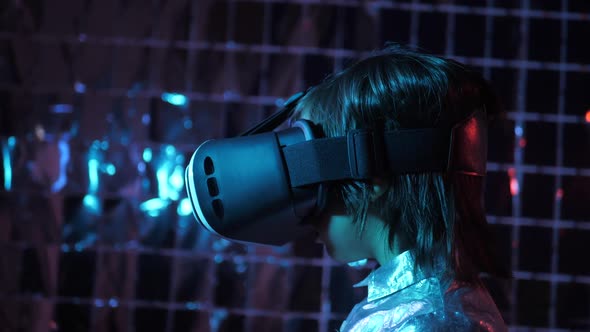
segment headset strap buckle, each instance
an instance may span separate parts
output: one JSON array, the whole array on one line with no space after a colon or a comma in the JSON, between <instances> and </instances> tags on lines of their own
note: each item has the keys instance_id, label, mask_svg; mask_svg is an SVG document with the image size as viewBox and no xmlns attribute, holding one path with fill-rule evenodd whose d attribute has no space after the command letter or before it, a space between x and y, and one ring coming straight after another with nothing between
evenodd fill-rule
<instances>
[{"instance_id":1,"label":"headset strap buckle","mask_svg":"<svg viewBox=\"0 0 590 332\"><path fill-rule=\"evenodd\" d=\"M370 179L376 176L381 175L385 172L385 157L383 136L378 134L374 130L361 129L349 131L347 134L348 160L352 179Z\"/></svg>"}]
</instances>

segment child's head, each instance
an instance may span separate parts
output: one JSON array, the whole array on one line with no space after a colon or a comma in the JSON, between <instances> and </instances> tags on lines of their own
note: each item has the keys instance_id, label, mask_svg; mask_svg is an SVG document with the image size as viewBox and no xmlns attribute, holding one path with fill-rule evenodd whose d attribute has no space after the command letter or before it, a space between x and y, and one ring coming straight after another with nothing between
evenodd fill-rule
<instances>
[{"instance_id":1,"label":"child's head","mask_svg":"<svg viewBox=\"0 0 590 332\"><path fill-rule=\"evenodd\" d=\"M482 202L483 178L460 174L418 173L385 177L366 182L350 181L333 185L327 212L315 222L320 225L323 240L332 256L339 261L352 261L368 257L382 260L408 249L414 249L417 264L424 269L430 269L438 257L443 257L460 278L471 279L478 271L495 272L488 248L484 245L486 220ZM498 106L485 80L459 63L438 57L393 46L379 52L330 77L307 93L298 103L294 118L305 118L319 125L327 137L345 136L349 130L367 128L391 130L435 127L443 113L455 122L464 119L476 110L484 110L489 117L498 111Z\"/></svg>"}]
</instances>

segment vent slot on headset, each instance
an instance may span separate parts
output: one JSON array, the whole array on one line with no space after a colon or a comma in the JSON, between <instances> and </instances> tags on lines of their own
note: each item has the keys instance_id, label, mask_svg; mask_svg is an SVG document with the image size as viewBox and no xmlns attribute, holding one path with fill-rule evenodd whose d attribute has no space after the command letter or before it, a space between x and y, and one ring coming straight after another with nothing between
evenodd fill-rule
<instances>
[{"instance_id":1,"label":"vent slot on headset","mask_svg":"<svg viewBox=\"0 0 590 332\"><path fill-rule=\"evenodd\" d=\"M211 197L215 197L215 196L219 195L219 189L217 183L216 178L212 177L207 179L207 185L208 191Z\"/></svg>"},{"instance_id":2,"label":"vent slot on headset","mask_svg":"<svg viewBox=\"0 0 590 332\"><path fill-rule=\"evenodd\" d=\"M214 165L212 160L210 157L206 157L204 160L204 170L206 175L210 175L214 173L215 169L214 170Z\"/></svg>"},{"instance_id":3,"label":"vent slot on headset","mask_svg":"<svg viewBox=\"0 0 590 332\"><path fill-rule=\"evenodd\" d=\"M216 199L212 201L212 204L213 210L216 215L220 220L223 219L224 214L224 210L222 202L220 199Z\"/></svg>"}]
</instances>

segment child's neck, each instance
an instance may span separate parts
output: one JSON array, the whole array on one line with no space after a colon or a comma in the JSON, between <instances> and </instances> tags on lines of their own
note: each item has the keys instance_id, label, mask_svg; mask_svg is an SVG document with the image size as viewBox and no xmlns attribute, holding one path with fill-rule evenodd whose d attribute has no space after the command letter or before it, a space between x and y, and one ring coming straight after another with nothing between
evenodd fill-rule
<instances>
[{"instance_id":1,"label":"child's neck","mask_svg":"<svg viewBox=\"0 0 590 332\"><path fill-rule=\"evenodd\" d=\"M372 258L376 260L381 266L389 262L402 253L410 248L406 245L407 241L398 233L395 232L391 244L388 239L388 230L383 227L383 222L373 219L375 220L367 221L367 228L368 242Z\"/></svg>"}]
</instances>

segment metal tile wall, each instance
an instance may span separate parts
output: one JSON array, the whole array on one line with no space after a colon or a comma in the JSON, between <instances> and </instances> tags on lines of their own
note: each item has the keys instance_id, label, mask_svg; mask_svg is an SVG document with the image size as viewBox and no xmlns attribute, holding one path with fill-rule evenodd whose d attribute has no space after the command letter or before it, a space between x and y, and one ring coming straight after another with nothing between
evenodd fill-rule
<instances>
[{"instance_id":1,"label":"metal tile wall","mask_svg":"<svg viewBox=\"0 0 590 332\"><path fill-rule=\"evenodd\" d=\"M350 287L370 271L372 264L353 267L335 265L318 245L306 239L276 250L231 244L199 229L186 207L182 170L193 150L203 139L235 135L274 111L287 96L321 80L368 51L382 47L387 40L407 44L460 60L482 71L490 79L507 107L508 117L491 128L486 205L498 239L500 256L513 267L514 281L490 283L491 290L511 330L590 330L590 261L585 257L590 239L590 51L590 4L586 1L410 0L406 1L298 0L100 0L11 0L0 3L0 130L2 154L0 170L0 331L334 331L354 304L365 296L361 290Z\"/></svg>"}]
</instances>

